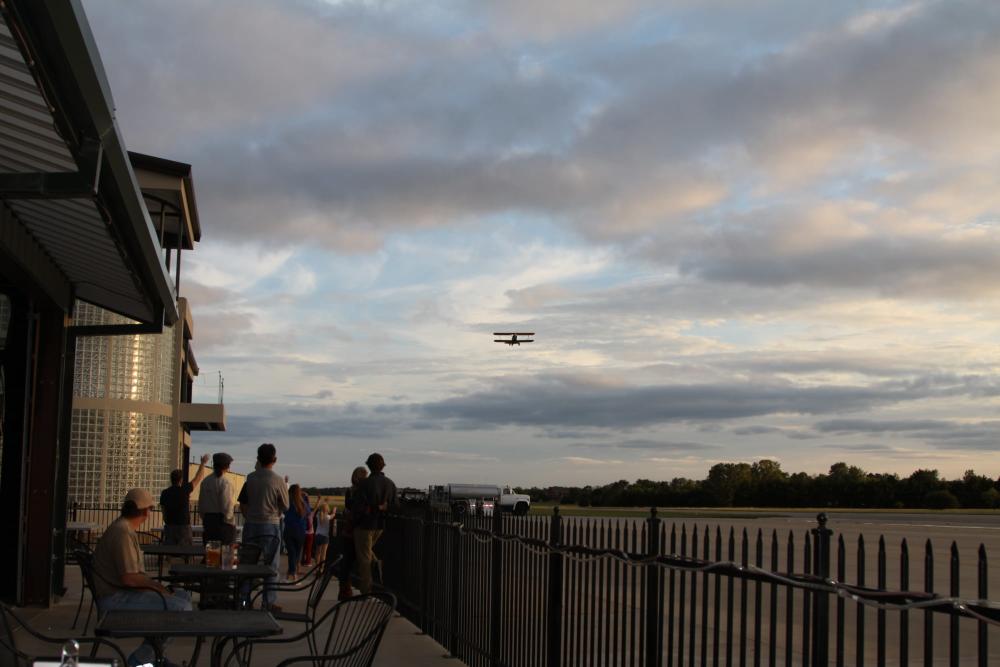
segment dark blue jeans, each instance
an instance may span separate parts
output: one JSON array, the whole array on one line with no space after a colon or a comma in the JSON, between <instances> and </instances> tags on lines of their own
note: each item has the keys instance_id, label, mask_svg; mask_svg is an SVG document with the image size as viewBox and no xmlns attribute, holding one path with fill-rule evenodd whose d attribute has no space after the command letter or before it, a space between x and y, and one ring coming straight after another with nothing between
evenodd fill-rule
<instances>
[{"instance_id":1,"label":"dark blue jeans","mask_svg":"<svg viewBox=\"0 0 1000 667\"><path fill-rule=\"evenodd\" d=\"M301 559L304 545L305 537L305 533L286 529L284 536L284 541L287 552L288 564L287 572L290 577L297 572L297 566Z\"/></svg>"}]
</instances>

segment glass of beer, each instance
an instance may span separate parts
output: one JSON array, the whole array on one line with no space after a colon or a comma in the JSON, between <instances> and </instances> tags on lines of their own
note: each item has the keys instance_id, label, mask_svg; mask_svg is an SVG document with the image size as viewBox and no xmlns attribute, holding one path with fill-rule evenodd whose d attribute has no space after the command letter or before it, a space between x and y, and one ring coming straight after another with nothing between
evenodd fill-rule
<instances>
[{"instance_id":1,"label":"glass of beer","mask_svg":"<svg viewBox=\"0 0 1000 667\"><path fill-rule=\"evenodd\" d=\"M205 557L205 565L212 567L221 567L221 545L220 541L214 540L206 542Z\"/></svg>"}]
</instances>

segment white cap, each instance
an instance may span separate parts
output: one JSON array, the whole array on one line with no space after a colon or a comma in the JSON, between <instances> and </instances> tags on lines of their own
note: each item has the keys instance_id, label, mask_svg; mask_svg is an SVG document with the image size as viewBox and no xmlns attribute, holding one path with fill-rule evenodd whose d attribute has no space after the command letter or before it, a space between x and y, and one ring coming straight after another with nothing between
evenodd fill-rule
<instances>
[{"instance_id":1,"label":"white cap","mask_svg":"<svg viewBox=\"0 0 1000 667\"><path fill-rule=\"evenodd\" d=\"M127 502L132 501L139 510L153 507L156 503L150 493L144 489L140 488L132 488L127 494L124 500Z\"/></svg>"}]
</instances>

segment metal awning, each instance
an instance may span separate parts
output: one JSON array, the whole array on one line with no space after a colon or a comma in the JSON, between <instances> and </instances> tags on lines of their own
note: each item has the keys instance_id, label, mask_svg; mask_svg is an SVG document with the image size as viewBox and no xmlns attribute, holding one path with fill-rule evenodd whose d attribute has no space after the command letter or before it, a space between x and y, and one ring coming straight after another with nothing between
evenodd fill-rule
<instances>
[{"instance_id":1,"label":"metal awning","mask_svg":"<svg viewBox=\"0 0 1000 667\"><path fill-rule=\"evenodd\" d=\"M55 302L67 308L75 297L146 323L172 323L177 319L176 296L158 241L114 117L111 96L94 42L79 2L68 0L45 2L9 0L0 3L0 206L0 248L19 265L16 269L35 281Z\"/></svg>"}]
</instances>

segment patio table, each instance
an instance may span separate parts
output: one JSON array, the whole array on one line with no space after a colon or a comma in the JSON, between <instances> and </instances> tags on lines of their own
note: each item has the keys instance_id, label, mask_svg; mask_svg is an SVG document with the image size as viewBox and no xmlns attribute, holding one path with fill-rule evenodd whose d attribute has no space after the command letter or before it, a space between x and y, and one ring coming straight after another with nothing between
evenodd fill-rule
<instances>
[{"instance_id":1,"label":"patio table","mask_svg":"<svg viewBox=\"0 0 1000 667\"><path fill-rule=\"evenodd\" d=\"M113 610L107 612L100 620L95 631L95 635L116 638L143 638L152 644L156 653L157 665L163 665L163 644L166 639L179 637L212 638L224 640L215 642L211 657L211 665L216 666L221 664L222 650L226 640L242 638L259 638L280 634L282 629L269 612L244 610L166 611L126 610ZM197 657L197 651L191 660L193 665Z\"/></svg>"},{"instance_id":2,"label":"patio table","mask_svg":"<svg viewBox=\"0 0 1000 667\"><path fill-rule=\"evenodd\" d=\"M242 564L234 568L224 568L199 564L183 564L179 563L171 565L169 578L173 581L196 581L202 584L202 589L211 588L213 583L230 586L233 593L233 609L240 609L241 584L256 579L264 579L275 574L274 570L267 565L255 564Z\"/></svg>"},{"instance_id":3,"label":"patio table","mask_svg":"<svg viewBox=\"0 0 1000 667\"><path fill-rule=\"evenodd\" d=\"M199 557L203 557L205 553L205 548L201 545L170 545L158 543L139 545L144 554L153 555L158 556L158 570L161 577L163 573L163 561L166 556L182 558L185 563L189 563L192 558Z\"/></svg>"}]
</instances>

